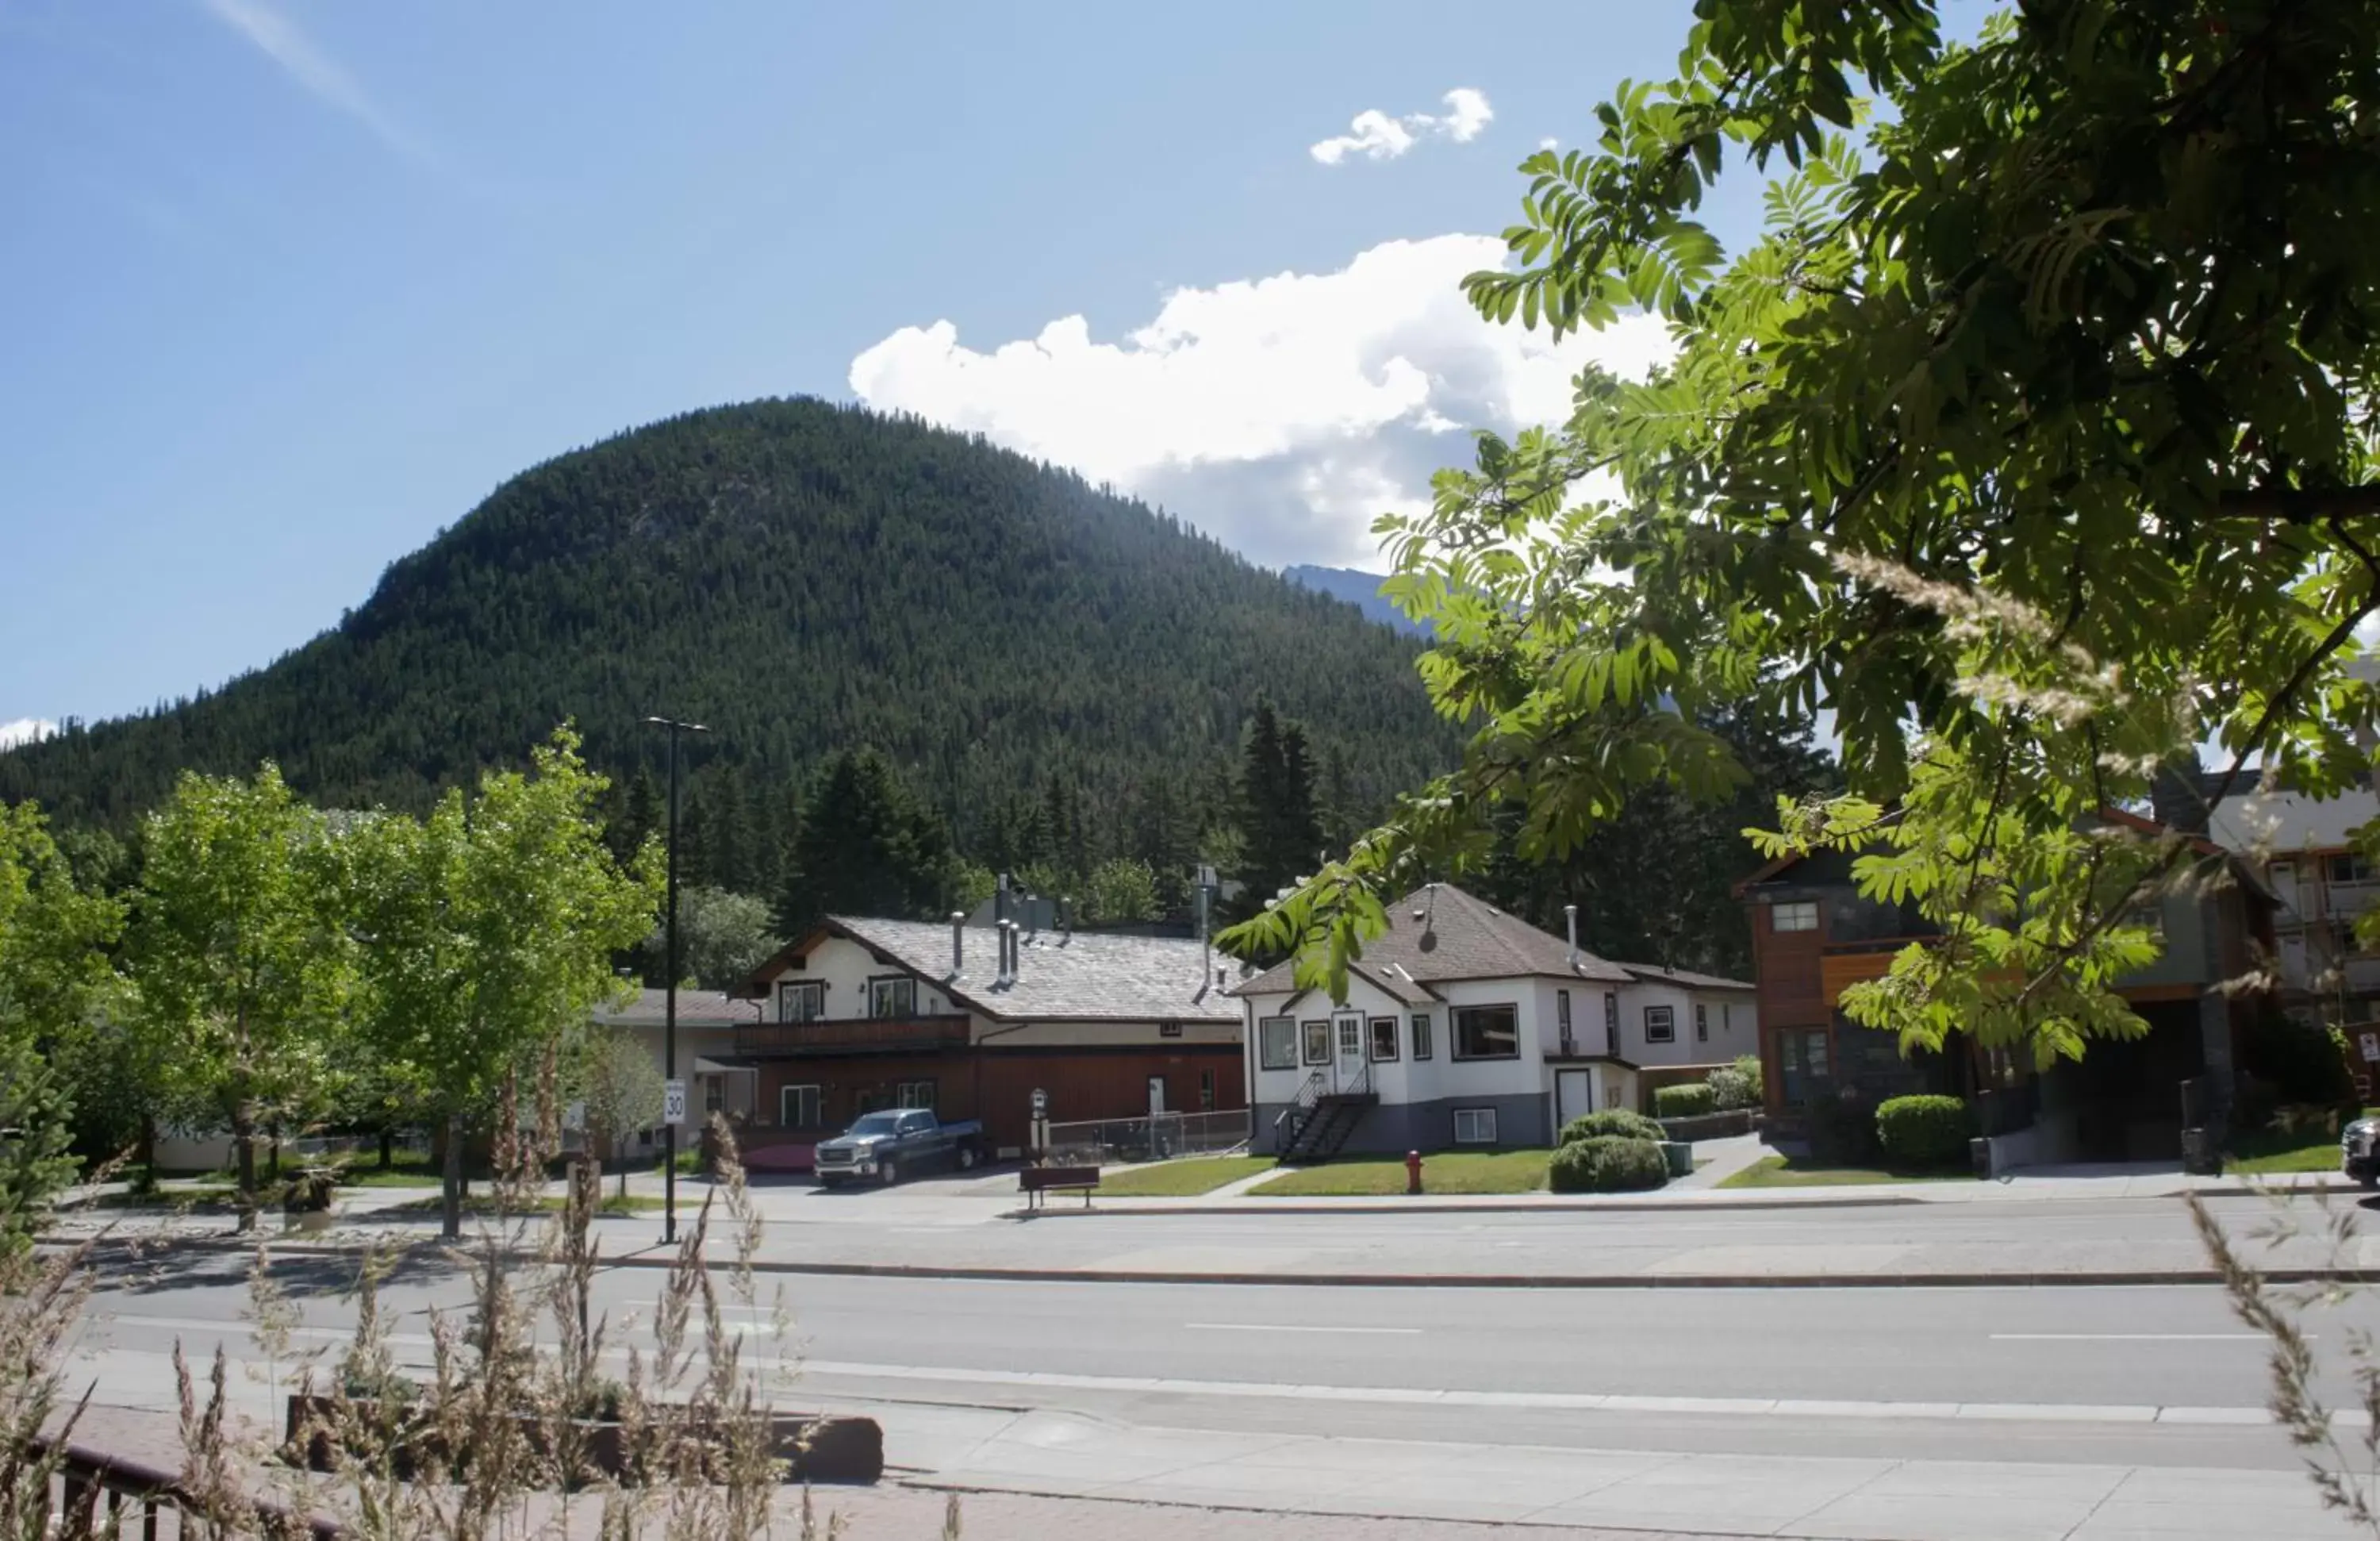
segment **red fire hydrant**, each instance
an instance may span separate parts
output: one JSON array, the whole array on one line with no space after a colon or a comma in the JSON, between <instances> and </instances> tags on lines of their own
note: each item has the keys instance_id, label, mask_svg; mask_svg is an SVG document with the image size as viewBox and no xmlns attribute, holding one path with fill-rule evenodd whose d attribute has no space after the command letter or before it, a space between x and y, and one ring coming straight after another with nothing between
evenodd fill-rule
<instances>
[{"instance_id":1,"label":"red fire hydrant","mask_svg":"<svg viewBox=\"0 0 2380 1541\"><path fill-rule=\"evenodd\" d=\"M1423 1166L1422 1159L1417 1151L1409 1150L1404 1160L1408 1177L1407 1195L1419 1195L1423 1194L1422 1173Z\"/></svg>"}]
</instances>

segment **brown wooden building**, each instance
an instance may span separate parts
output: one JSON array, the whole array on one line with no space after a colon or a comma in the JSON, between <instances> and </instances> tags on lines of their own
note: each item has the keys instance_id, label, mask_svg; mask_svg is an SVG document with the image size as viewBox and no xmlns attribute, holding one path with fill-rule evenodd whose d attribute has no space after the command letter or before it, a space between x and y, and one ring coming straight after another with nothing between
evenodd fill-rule
<instances>
[{"instance_id":1,"label":"brown wooden building","mask_svg":"<svg viewBox=\"0 0 2380 1541\"><path fill-rule=\"evenodd\" d=\"M1027 1144L1033 1091L1044 1091L1053 1123L1245 1110L1239 1011L1200 942L1186 940L833 916L762 965L736 994L758 1001L759 1020L735 1029L732 1061L756 1074L754 1105L742 1135L747 1163L763 1170L807 1170L813 1144L876 1108L928 1107L946 1120L979 1119L995 1151L1014 1156Z\"/></svg>"},{"instance_id":2,"label":"brown wooden building","mask_svg":"<svg viewBox=\"0 0 2380 1541\"><path fill-rule=\"evenodd\" d=\"M1919 1091L1978 1098L1985 1132L2010 1161L2161 1159L2179 1156L2187 1085L2202 1122L2218 1123L2233 1084L2237 1038L2261 1006L2255 992L2224 988L2252 973L2259 950L2272 949L2274 900L2259 876L2211 843L2192 838L2202 855L2228 863L2231 880L2166 898L2159 916L2166 950L2156 963L2124 980L2119 991L2152 1029L2137 1041L2095 1041L2083 1060L2037 1074L2028 1056L1987 1050L1961 1037L1937 1054L1902 1055L1893 1036L1861 1026L1843 1015L1839 1003L1849 986L1885 975L1898 952L1939 933L1914 907L1863 898L1853 881L1852 855L1830 852L1773 862L1736 886L1751 913L1766 1099L1774 1128L1798 1134L1813 1100L1851 1091L1867 1102ZM2102 819L2145 834L2160 827L2126 811L2107 810Z\"/></svg>"}]
</instances>

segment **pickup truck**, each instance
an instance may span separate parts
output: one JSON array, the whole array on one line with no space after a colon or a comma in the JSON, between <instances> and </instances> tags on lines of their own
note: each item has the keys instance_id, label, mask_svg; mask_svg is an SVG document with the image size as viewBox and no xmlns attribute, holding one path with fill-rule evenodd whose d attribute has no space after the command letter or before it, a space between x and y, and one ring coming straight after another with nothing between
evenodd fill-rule
<instances>
[{"instance_id":1,"label":"pickup truck","mask_svg":"<svg viewBox=\"0 0 2380 1541\"><path fill-rule=\"evenodd\" d=\"M981 1156L981 1127L978 1122L942 1122L930 1110L884 1110L864 1114L843 1135L820 1143L814 1150L814 1171L820 1187L833 1187L855 1179L870 1179L888 1186L899 1181L902 1174L948 1163L965 1171L975 1167Z\"/></svg>"}]
</instances>

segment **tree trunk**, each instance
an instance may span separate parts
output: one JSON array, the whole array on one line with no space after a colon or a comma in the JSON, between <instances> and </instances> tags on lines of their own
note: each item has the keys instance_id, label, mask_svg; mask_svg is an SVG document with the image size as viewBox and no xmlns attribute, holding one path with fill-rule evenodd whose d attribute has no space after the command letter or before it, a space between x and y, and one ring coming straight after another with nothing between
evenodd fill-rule
<instances>
[{"instance_id":1,"label":"tree trunk","mask_svg":"<svg viewBox=\"0 0 2380 1541\"><path fill-rule=\"evenodd\" d=\"M140 1149L140 1162L145 1174L142 1192L154 1192L159 1180L156 1159L157 1138L157 1125L153 1114L144 1111L141 1117L141 1129Z\"/></svg>"},{"instance_id":2,"label":"tree trunk","mask_svg":"<svg viewBox=\"0 0 2380 1541\"><path fill-rule=\"evenodd\" d=\"M384 1171L393 1167L393 1153L394 1136L392 1129L384 1125L379 1133L378 1148L378 1169Z\"/></svg>"},{"instance_id":3,"label":"tree trunk","mask_svg":"<svg viewBox=\"0 0 2380 1541\"><path fill-rule=\"evenodd\" d=\"M460 1236L463 1169L463 1123L459 1115L450 1115L447 1121L443 1170L443 1234L446 1240L457 1240Z\"/></svg>"},{"instance_id":4,"label":"tree trunk","mask_svg":"<svg viewBox=\"0 0 2380 1541\"><path fill-rule=\"evenodd\" d=\"M282 1143L280 1127L276 1122L270 1131L268 1176L277 1183L282 1175Z\"/></svg>"},{"instance_id":5,"label":"tree trunk","mask_svg":"<svg viewBox=\"0 0 2380 1541\"><path fill-rule=\"evenodd\" d=\"M237 1231L241 1233L254 1232L257 1220L255 1124L253 1105L244 1098L235 1103L232 1114L232 1126L237 1172L236 1184Z\"/></svg>"}]
</instances>

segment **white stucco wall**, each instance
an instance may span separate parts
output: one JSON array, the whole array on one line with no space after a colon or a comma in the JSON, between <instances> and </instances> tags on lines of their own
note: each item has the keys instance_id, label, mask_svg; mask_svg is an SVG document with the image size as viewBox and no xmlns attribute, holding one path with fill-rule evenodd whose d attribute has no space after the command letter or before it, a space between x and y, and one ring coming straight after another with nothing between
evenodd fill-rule
<instances>
[{"instance_id":1,"label":"white stucco wall","mask_svg":"<svg viewBox=\"0 0 2380 1541\"><path fill-rule=\"evenodd\" d=\"M845 1020L868 1016L868 984L872 977L907 974L896 964L879 963L866 947L844 937L828 937L808 953L804 967L782 969L770 982L770 993L762 1004L763 1021L777 1021L777 984L789 981L819 981L824 983L823 1012L827 1019ZM916 983L916 1011L919 1015L964 1014L964 1011L927 980ZM981 946L972 936L969 943Z\"/></svg>"},{"instance_id":2,"label":"white stucco wall","mask_svg":"<svg viewBox=\"0 0 2380 1541\"><path fill-rule=\"evenodd\" d=\"M1539 1094L1546 1088L1542 1040L1552 1033L1553 996L1532 980L1444 981L1433 987L1444 1001L1426 1007L1403 1003L1361 977L1350 977L1346 1005L1334 1008L1326 998L1311 993L1283 1011L1292 995L1283 993L1250 997L1247 1058L1254 1074L1255 1100L1262 1105L1293 1102L1314 1069L1332 1069L1304 1062L1304 1023L1328 1021L1334 1059L1337 1018L1351 1013L1365 1020L1367 1050L1371 1017L1392 1016L1398 1021L1398 1058L1371 1063L1372 1085L1384 1103L1427 1102L1451 1098ZM1475 1005L1512 1005L1515 1010L1519 1056L1507 1060L1458 1061L1455 1056L1453 1017L1456 1008ZM1292 1069L1269 1071L1261 1068L1261 1022L1284 1013L1298 1022L1299 1062ZM1417 1013L1429 1016L1432 1057L1422 1062L1415 1060L1412 1020Z\"/></svg>"},{"instance_id":3,"label":"white stucco wall","mask_svg":"<svg viewBox=\"0 0 2380 1541\"><path fill-rule=\"evenodd\" d=\"M1752 997L1743 992L1691 990L1679 985L1642 981L1621 989L1621 1057L1643 1066L1719 1064L1759 1051L1756 1015ZM1655 1042L1646 1037L1645 1009L1665 1006L1670 1009L1675 1030L1671 1042ZM1698 1038L1694 1013L1699 1005L1706 1014L1707 1037Z\"/></svg>"}]
</instances>

